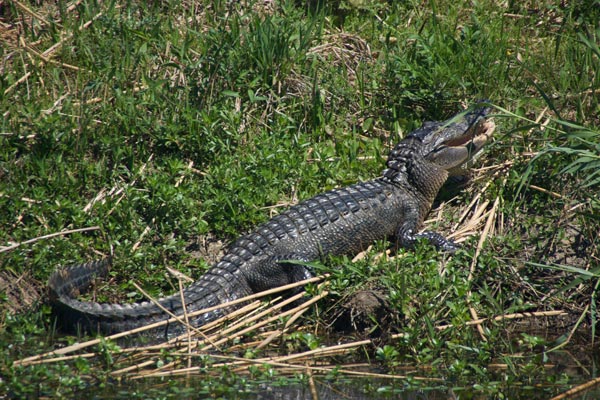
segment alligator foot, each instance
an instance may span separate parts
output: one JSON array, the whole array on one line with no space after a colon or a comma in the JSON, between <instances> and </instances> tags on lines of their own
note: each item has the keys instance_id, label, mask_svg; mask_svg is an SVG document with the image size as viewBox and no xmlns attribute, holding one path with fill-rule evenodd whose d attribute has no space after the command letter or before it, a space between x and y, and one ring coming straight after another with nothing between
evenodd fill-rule
<instances>
[{"instance_id":1,"label":"alligator foot","mask_svg":"<svg viewBox=\"0 0 600 400\"><path fill-rule=\"evenodd\" d=\"M408 248L413 248L417 240L423 239L425 240L440 250L452 253L461 248L460 245L452 240L446 238L437 232L431 231L425 231L420 233L414 234L411 228L402 232L398 235L396 243L393 250L397 250L399 247Z\"/></svg>"}]
</instances>

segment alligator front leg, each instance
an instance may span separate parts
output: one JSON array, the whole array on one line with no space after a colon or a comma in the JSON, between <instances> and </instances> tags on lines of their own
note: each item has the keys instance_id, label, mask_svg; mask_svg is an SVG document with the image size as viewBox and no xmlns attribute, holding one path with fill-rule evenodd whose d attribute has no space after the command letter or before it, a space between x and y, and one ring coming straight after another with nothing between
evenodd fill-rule
<instances>
[{"instance_id":1,"label":"alligator front leg","mask_svg":"<svg viewBox=\"0 0 600 400\"><path fill-rule=\"evenodd\" d=\"M396 238L396 243L397 247L412 248L417 240L424 239L437 248L444 251L453 252L460 248L458 244L451 240L447 239L439 233L432 231L424 231L419 233L415 233L417 230L420 223L419 218L419 211L416 205L407 203L405 206L405 219L403 223L397 231Z\"/></svg>"},{"instance_id":2,"label":"alligator front leg","mask_svg":"<svg viewBox=\"0 0 600 400\"><path fill-rule=\"evenodd\" d=\"M425 239L437 248L449 252L453 252L459 249L460 245L438 233L433 231L425 231L415 234L412 229L407 229L398 234L400 246L408 248L413 247L415 242L420 239Z\"/></svg>"}]
</instances>

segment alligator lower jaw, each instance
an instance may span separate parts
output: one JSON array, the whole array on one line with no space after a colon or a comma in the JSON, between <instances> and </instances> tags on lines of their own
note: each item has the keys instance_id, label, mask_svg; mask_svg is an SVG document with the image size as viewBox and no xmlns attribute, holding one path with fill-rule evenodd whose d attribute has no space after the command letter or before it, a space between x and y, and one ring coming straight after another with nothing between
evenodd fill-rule
<instances>
[{"instance_id":1,"label":"alligator lower jaw","mask_svg":"<svg viewBox=\"0 0 600 400\"><path fill-rule=\"evenodd\" d=\"M491 120L485 120L472 129L470 134L464 135L461 138L453 139L452 147L468 149L469 154L462 165L447 169L449 176L458 176L465 175L467 169L477 157L479 152L492 136L495 130L495 123Z\"/></svg>"},{"instance_id":2,"label":"alligator lower jaw","mask_svg":"<svg viewBox=\"0 0 600 400\"><path fill-rule=\"evenodd\" d=\"M486 120L478 127L475 135L472 140L477 148L481 148L492 136L495 129L495 123L491 120Z\"/></svg>"}]
</instances>

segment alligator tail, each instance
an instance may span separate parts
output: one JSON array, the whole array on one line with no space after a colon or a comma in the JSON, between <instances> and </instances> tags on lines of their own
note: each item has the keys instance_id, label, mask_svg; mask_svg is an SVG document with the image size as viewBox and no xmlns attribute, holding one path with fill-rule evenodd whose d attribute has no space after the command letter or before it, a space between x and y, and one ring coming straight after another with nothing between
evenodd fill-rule
<instances>
[{"instance_id":1,"label":"alligator tail","mask_svg":"<svg viewBox=\"0 0 600 400\"><path fill-rule=\"evenodd\" d=\"M106 275L110 266L112 261L112 257L108 257L101 260L78 265L74 265L54 272L49 279L48 285L51 299L57 299L61 297L75 297L78 293L86 290L93 281L95 279Z\"/></svg>"},{"instance_id":2,"label":"alligator tail","mask_svg":"<svg viewBox=\"0 0 600 400\"><path fill-rule=\"evenodd\" d=\"M49 299L57 322L62 331L81 333L96 333L111 334L130 330L165 320L171 317L165 310L179 316L184 312L181 293L158 299L156 302L144 302L128 304L119 304L99 303L91 301L80 301L75 298L80 292L86 289L95 278L106 274L111 263L111 259L107 258L102 260L68 267L53 273L49 280ZM225 265L225 269L219 267L225 264L220 264L210 270L197 281L183 290L183 296L185 303L185 310L189 313L224 303L250 294L250 288L235 274L230 273L233 265ZM191 325L199 327L224 315L241 306L239 305L203 313L190 320ZM152 330L156 335L163 333L168 336L183 333L186 327L177 322Z\"/></svg>"}]
</instances>

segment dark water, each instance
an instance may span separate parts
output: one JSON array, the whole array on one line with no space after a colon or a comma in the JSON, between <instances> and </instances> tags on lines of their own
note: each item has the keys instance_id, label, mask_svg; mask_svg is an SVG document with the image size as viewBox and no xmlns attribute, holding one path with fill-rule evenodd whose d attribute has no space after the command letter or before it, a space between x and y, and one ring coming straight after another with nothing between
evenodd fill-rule
<instances>
[{"instance_id":1,"label":"dark water","mask_svg":"<svg viewBox=\"0 0 600 400\"><path fill-rule=\"evenodd\" d=\"M149 381L90 388L81 392L81 399L177 399L200 398L245 399L272 400L316 400L351 399L355 400L384 399L426 400L451 399L453 394L445 390L428 389L424 390L407 390L401 382L386 382L382 380L349 379L345 378L322 380L316 379L313 385L298 382L285 384L283 381L271 383L265 382L254 385L233 385L228 388L221 388L211 392L207 391L206 385L195 386L194 377L176 382L166 382Z\"/></svg>"},{"instance_id":2,"label":"dark water","mask_svg":"<svg viewBox=\"0 0 600 400\"><path fill-rule=\"evenodd\" d=\"M440 382L430 386L394 379L370 379L341 376L337 378L314 376L311 383L307 378L275 377L271 380L262 379L258 381L243 377L215 378L199 375L192 375L185 378L169 378L107 382L102 385L91 386L79 393L82 399L192 399L199 398L282 400L311 400L350 399L356 400L375 399L426 400L474 399L549 399L568 390L572 387L590 381L599 375L594 360L594 352L580 353L577 357L570 351L558 351L550 354L543 362L548 365L541 379L531 380L525 375L519 377L518 382L511 384L505 379L509 374L508 370L491 372L497 380L491 380L484 383L473 382L470 386L456 386L449 382ZM600 399L600 385L567 398L569 399Z\"/></svg>"},{"instance_id":3,"label":"dark water","mask_svg":"<svg viewBox=\"0 0 600 400\"><path fill-rule=\"evenodd\" d=\"M419 390L403 388L402 384L386 384L380 381L350 380L344 379L332 381L318 382L312 388L307 384L291 384L287 386L273 385L264 383L251 388L233 386L226 390L219 390L211 392L194 387L193 379L186 382L171 382L167 384L148 381L141 384L124 385L122 384L111 387L97 388L86 391L80 393L82 399L183 399L200 398L279 400L326 400L341 399L364 400L372 399L429 400L472 399L549 399L569 389L553 390L533 387L525 388L509 388L496 392L488 392L479 390L474 387L470 387L443 389L423 389ZM600 389L596 388L568 398L571 399L600 399Z\"/></svg>"},{"instance_id":4,"label":"dark water","mask_svg":"<svg viewBox=\"0 0 600 400\"><path fill-rule=\"evenodd\" d=\"M138 379L109 379L88 375L87 386L75 391L76 395L67 397L89 400L112 399L134 400L139 399L251 399L277 400L382 399L420 400L461 399L550 399L576 386L592 381L600 376L600 351L588 344L578 344L550 352L538 351L539 362L531 364L537 367L529 371L523 366L528 364L519 355L512 355L504 359L504 364L496 366L486 366L486 374L473 374L473 379L461 378L454 381L450 378L437 382L419 382L412 380L378 378L374 379L358 378L346 375L314 375L310 380L306 375L282 376L274 366L272 376L266 376L264 372L257 379L246 375L237 375L229 371L212 371L211 375L197 373L182 377L173 377ZM600 384L568 397L568 399L600 399ZM377 362L373 362L373 372L380 374L385 373ZM54 398L56 392L50 391L38 393L41 397ZM438 369L433 375L444 379L444 369ZM485 382L475 382L477 376L486 378ZM17 398L10 395L4 397L0 388L0 398Z\"/></svg>"}]
</instances>

